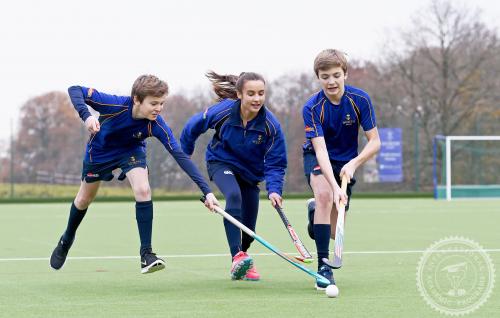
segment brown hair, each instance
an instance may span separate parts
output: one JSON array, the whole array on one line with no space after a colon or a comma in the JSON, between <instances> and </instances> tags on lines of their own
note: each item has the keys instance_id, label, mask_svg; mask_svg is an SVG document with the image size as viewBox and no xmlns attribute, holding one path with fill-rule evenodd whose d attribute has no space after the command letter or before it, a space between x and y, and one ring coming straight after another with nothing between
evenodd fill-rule
<instances>
[{"instance_id":1,"label":"brown hair","mask_svg":"<svg viewBox=\"0 0 500 318\"><path fill-rule=\"evenodd\" d=\"M327 49L320 52L316 57L314 61L314 71L317 77L320 70L325 71L333 67L341 67L345 74L347 73L348 65L347 59L345 53L335 49Z\"/></svg>"},{"instance_id":2,"label":"brown hair","mask_svg":"<svg viewBox=\"0 0 500 318\"><path fill-rule=\"evenodd\" d=\"M244 84L248 81L257 80L262 81L265 85L265 81L261 74L250 72L242 72L239 76L233 75L222 75L218 74L213 71L206 72L206 76L212 83L214 91L220 100L228 98L233 99L237 99L237 93L238 91L241 95Z\"/></svg>"},{"instance_id":3,"label":"brown hair","mask_svg":"<svg viewBox=\"0 0 500 318\"><path fill-rule=\"evenodd\" d=\"M153 75L140 75L135 81L132 87L131 95L132 97L137 96L137 98L141 104L146 96L161 97L168 93L169 89L167 83L161 80L157 77Z\"/></svg>"}]
</instances>

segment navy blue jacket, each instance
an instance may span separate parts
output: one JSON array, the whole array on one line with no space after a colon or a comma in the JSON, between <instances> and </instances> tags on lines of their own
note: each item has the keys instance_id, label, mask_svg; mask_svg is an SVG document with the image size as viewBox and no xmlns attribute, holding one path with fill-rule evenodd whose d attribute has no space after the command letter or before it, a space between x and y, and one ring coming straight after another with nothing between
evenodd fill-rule
<instances>
[{"instance_id":1,"label":"navy blue jacket","mask_svg":"<svg viewBox=\"0 0 500 318\"><path fill-rule=\"evenodd\" d=\"M265 180L268 194L275 192L282 195L285 172L287 162L285 140L278 121L274 115L263 106L256 117L247 123L246 127L243 127L240 114L241 100L226 99L208 108L205 112L199 113L190 118L183 129L180 140L183 151L190 156L193 152L196 140L200 135L210 129L214 129L215 133L207 148L206 155L206 162L220 162L229 164L237 169L236 173L246 180L257 183Z\"/></svg>"},{"instance_id":2,"label":"navy blue jacket","mask_svg":"<svg viewBox=\"0 0 500 318\"><path fill-rule=\"evenodd\" d=\"M203 193L207 194L211 192L210 188L200 172L185 153L181 149L170 128L160 115L153 121L146 119L134 119L132 115L133 103L131 96L119 96L106 94L91 88L76 86L72 86L68 90L72 103L84 122L91 114L88 109L87 104L99 113L100 131L90 137L86 147L84 161L94 163L109 162L118 158L131 155L138 152L146 154L146 139L150 137L156 137L173 157L180 166L198 186Z\"/></svg>"}]
</instances>

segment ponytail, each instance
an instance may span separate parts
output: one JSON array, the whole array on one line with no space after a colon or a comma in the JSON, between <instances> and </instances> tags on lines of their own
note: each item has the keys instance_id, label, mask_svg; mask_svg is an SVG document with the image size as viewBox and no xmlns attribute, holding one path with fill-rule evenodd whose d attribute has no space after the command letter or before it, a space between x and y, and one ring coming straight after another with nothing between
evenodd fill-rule
<instances>
[{"instance_id":1,"label":"ponytail","mask_svg":"<svg viewBox=\"0 0 500 318\"><path fill-rule=\"evenodd\" d=\"M233 99L237 99L237 95L236 84L239 76L231 75L220 75L212 71L206 72L206 76L212 83L214 92L219 98L221 100L228 98Z\"/></svg>"},{"instance_id":2,"label":"ponytail","mask_svg":"<svg viewBox=\"0 0 500 318\"><path fill-rule=\"evenodd\" d=\"M212 83L215 94L219 97L219 101L227 98L232 99L237 99L237 92L242 93L243 86L247 81L254 80L260 80L265 84L264 78L259 74L251 72L242 72L239 76L233 75L222 75L218 74L213 71L207 71L206 76Z\"/></svg>"}]
</instances>

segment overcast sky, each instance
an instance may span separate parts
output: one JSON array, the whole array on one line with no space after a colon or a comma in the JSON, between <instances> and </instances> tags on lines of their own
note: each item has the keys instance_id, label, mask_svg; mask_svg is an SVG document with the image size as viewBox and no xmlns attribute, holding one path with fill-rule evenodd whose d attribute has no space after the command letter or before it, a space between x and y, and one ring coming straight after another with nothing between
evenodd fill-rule
<instances>
[{"instance_id":1,"label":"overcast sky","mask_svg":"<svg viewBox=\"0 0 500 318\"><path fill-rule=\"evenodd\" d=\"M209 69L221 72L257 71L270 80L288 72L299 71L311 71L314 56L324 48L338 48L348 52L350 57L359 60L375 60L380 56L387 36L397 30L409 28L412 14L429 4L421 0L324 0L291 1L253 0L249 1L229 0L182 0L168 1L130 0L40 1L17 0L0 2L0 86L2 99L0 105L0 141L6 141L10 134L10 118L17 125L18 110L26 100L53 90L64 91L72 84L87 85L109 93L127 94L136 76L150 72L168 81L172 92L209 89L203 73ZM500 2L493 0L463 0L458 3L483 10L483 20L492 27L500 27Z\"/></svg>"}]
</instances>

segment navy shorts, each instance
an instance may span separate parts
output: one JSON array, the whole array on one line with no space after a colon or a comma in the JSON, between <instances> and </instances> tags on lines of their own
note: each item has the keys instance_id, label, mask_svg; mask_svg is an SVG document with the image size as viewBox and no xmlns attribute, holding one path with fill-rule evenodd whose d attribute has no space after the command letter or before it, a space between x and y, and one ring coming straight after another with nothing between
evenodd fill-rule
<instances>
[{"instance_id":1,"label":"navy shorts","mask_svg":"<svg viewBox=\"0 0 500 318\"><path fill-rule=\"evenodd\" d=\"M322 173L316 157L315 153L309 152L306 152L303 154L304 172L309 185L310 185L310 175L312 174L317 175L321 175ZM341 169L347 162L336 161L334 160L330 160L332 167L335 179L339 185L341 184L340 173ZM352 188L355 184L356 180L352 177L350 183L348 183L346 193L348 197L348 201L346 207L346 212L349 208L349 204L352 192Z\"/></svg>"},{"instance_id":2,"label":"navy shorts","mask_svg":"<svg viewBox=\"0 0 500 318\"><path fill-rule=\"evenodd\" d=\"M122 171L117 180L123 181L126 177L126 173L132 169L138 167L147 168L146 154L142 153L138 153L140 154L135 154L117 158L111 161L103 163L90 163L83 160L83 164L81 180L84 180L88 183L99 181L111 181L114 177L112 171L118 168Z\"/></svg>"}]
</instances>

